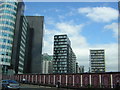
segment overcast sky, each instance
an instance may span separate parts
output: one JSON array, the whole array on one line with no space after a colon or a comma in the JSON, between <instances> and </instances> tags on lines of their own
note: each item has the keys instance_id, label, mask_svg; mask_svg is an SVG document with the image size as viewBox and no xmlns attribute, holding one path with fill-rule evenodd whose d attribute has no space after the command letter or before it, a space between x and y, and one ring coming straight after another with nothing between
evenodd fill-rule
<instances>
[{"instance_id":1,"label":"overcast sky","mask_svg":"<svg viewBox=\"0 0 120 90\"><path fill-rule=\"evenodd\" d=\"M118 6L117 2L70 2L43 2L25 2L26 8L25 6L26 12L25 10L25 15L44 16L44 36L43 53L47 53L51 55L53 54L53 47L54 35L63 34L67 34L71 42L73 50L76 55L77 59L77 62L79 62L79 65L84 65L85 67L85 71L88 71L89 65L89 50L92 49L105 49L105 56L106 70L109 71L113 71L113 72L118 70L118 23Z\"/></svg>"}]
</instances>

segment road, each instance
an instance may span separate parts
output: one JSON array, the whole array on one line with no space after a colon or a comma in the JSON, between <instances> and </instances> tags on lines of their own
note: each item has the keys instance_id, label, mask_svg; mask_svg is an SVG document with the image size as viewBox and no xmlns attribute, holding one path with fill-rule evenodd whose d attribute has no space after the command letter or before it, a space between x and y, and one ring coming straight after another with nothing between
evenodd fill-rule
<instances>
[{"instance_id":1,"label":"road","mask_svg":"<svg viewBox=\"0 0 120 90\"><path fill-rule=\"evenodd\" d=\"M21 86L20 90L74 90L72 89L67 89L61 88L51 87L45 86L33 85L25 84L21 84Z\"/></svg>"}]
</instances>

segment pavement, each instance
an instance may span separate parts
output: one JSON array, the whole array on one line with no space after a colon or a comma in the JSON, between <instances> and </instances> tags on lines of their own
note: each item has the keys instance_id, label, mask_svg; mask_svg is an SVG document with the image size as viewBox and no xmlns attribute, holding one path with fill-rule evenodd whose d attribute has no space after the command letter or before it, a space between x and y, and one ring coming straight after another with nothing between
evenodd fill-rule
<instances>
[{"instance_id":1,"label":"pavement","mask_svg":"<svg viewBox=\"0 0 120 90\"><path fill-rule=\"evenodd\" d=\"M115 89L111 88L84 88L74 89L60 88L55 87L43 86L36 85L28 84L21 84L21 86L20 90L120 90L120 89L117 89L113 88Z\"/></svg>"},{"instance_id":2,"label":"pavement","mask_svg":"<svg viewBox=\"0 0 120 90\"><path fill-rule=\"evenodd\" d=\"M42 86L29 84L21 84L21 86L20 90L74 90L72 89L59 88L46 86Z\"/></svg>"}]
</instances>

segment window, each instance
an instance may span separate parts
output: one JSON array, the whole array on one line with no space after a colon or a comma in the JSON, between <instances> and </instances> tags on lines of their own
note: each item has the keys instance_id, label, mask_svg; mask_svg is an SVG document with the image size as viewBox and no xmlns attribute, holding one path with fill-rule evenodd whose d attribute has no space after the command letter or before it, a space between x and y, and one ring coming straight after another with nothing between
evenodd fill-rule
<instances>
[{"instance_id":1,"label":"window","mask_svg":"<svg viewBox=\"0 0 120 90\"><path fill-rule=\"evenodd\" d=\"M8 10L4 10L4 13L9 13L15 15L16 15L16 13L12 11Z\"/></svg>"},{"instance_id":2,"label":"window","mask_svg":"<svg viewBox=\"0 0 120 90\"><path fill-rule=\"evenodd\" d=\"M2 48L5 48L5 45L2 45Z\"/></svg>"},{"instance_id":3,"label":"window","mask_svg":"<svg viewBox=\"0 0 120 90\"><path fill-rule=\"evenodd\" d=\"M1 17L5 19L15 20L15 18L13 18L13 17L8 15L5 15Z\"/></svg>"}]
</instances>

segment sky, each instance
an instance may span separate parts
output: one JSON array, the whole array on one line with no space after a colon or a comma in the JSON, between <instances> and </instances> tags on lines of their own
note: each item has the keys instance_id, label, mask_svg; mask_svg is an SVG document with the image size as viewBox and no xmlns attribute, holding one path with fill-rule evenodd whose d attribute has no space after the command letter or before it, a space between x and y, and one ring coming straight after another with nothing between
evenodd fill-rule
<instances>
[{"instance_id":1,"label":"sky","mask_svg":"<svg viewBox=\"0 0 120 90\"><path fill-rule=\"evenodd\" d=\"M44 28L43 47L43 53L49 53L47 54L53 55L53 49L54 35L67 34L69 38L71 41L71 46L77 58L77 61L82 67L84 64L86 73L89 69L89 61L90 49L104 49L105 51L105 55L106 71L109 72L113 72L118 71L118 3L116 2L25 2L25 15L36 16L44 16Z\"/></svg>"}]
</instances>

